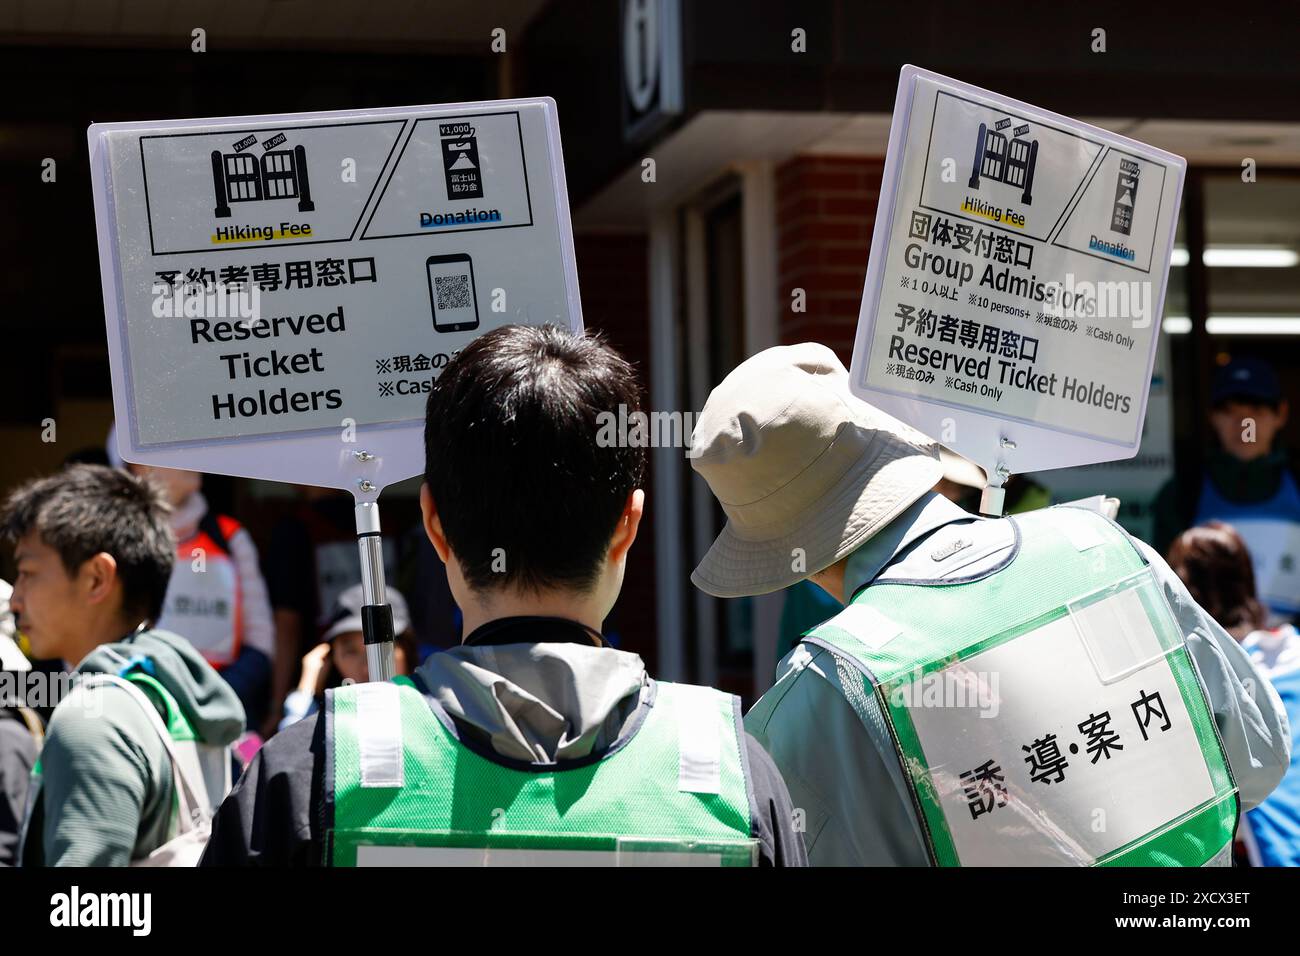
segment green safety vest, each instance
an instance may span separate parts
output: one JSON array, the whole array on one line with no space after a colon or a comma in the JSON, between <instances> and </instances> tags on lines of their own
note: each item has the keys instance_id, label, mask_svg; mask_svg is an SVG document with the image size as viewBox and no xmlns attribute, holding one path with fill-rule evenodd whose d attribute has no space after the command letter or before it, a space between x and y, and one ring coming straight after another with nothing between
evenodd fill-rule
<instances>
[{"instance_id":1,"label":"green safety vest","mask_svg":"<svg viewBox=\"0 0 1300 956\"><path fill-rule=\"evenodd\" d=\"M859 690L877 698L933 864L938 865L1104 865L1171 866L1227 865L1239 810L1235 786L1210 709L1182 634L1152 571L1125 533L1098 513L1062 506L1011 517L1018 542L1009 563L974 579L878 580L859 591L839 614L805 634L804 641L825 648L863 680ZM923 543L935 561L946 560L972 542L961 540L960 525L950 525Z\"/></svg>"},{"instance_id":2,"label":"green safety vest","mask_svg":"<svg viewBox=\"0 0 1300 956\"><path fill-rule=\"evenodd\" d=\"M752 838L755 810L736 698L712 689L661 682L638 728L602 757L539 766L488 755L461 742L443 708L404 679L389 683L354 684L326 692L326 776L327 830L324 861L330 865L663 865L754 865L758 843Z\"/></svg>"}]
</instances>

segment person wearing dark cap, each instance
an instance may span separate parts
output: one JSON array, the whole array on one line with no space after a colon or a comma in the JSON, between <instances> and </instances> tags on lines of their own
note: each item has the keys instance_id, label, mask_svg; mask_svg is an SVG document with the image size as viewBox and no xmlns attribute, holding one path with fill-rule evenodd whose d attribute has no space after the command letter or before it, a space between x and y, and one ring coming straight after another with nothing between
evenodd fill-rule
<instances>
[{"instance_id":1,"label":"person wearing dark cap","mask_svg":"<svg viewBox=\"0 0 1300 956\"><path fill-rule=\"evenodd\" d=\"M329 623L320 643L303 657L298 687L286 697L279 727L280 731L318 711L327 687L339 686L342 682L359 683L368 680L362 609L364 602L363 586L358 583L344 591L335 603ZM417 661L407 605L402 593L389 586L386 590L387 600L392 609L393 629L395 635L394 672L406 676Z\"/></svg>"},{"instance_id":2,"label":"person wearing dark cap","mask_svg":"<svg viewBox=\"0 0 1300 956\"><path fill-rule=\"evenodd\" d=\"M1175 476L1164 486L1155 504L1154 548L1163 553L1182 530L1214 520L1230 523L1245 540L1253 561L1259 593L1275 616L1291 620L1300 610L1300 487L1296 479L1296 464L1279 438L1288 420L1289 409L1274 368L1263 359L1242 356L1219 368L1212 385L1209 421L1218 442L1200 470L1188 476Z\"/></svg>"}]
</instances>

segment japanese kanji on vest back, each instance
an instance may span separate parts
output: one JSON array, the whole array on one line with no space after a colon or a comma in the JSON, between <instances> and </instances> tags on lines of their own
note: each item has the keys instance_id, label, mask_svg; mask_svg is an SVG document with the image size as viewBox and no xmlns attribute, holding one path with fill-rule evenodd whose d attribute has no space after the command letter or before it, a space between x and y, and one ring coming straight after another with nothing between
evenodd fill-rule
<instances>
[{"instance_id":1,"label":"japanese kanji on vest back","mask_svg":"<svg viewBox=\"0 0 1300 956\"><path fill-rule=\"evenodd\" d=\"M1062 506L1016 517L1018 543L1010 562L992 573L956 583L879 580L861 591L839 615L810 632L805 641L825 647L857 668L889 727L935 865L1226 865L1239 809L1234 782L1184 637L1149 566L1122 532L1097 513Z\"/></svg>"}]
</instances>

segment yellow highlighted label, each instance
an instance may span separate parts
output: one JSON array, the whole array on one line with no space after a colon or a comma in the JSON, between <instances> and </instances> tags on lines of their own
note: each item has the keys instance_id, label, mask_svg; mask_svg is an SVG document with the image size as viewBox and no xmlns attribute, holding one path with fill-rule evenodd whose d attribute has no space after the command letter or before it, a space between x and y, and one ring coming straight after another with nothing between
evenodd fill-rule
<instances>
[{"instance_id":1,"label":"yellow highlighted label","mask_svg":"<svg viewBox=\"0 0 1300 956\"><path fill-rule=\"evenodd\" d=\"M263 227L244 228L235 227L235 235L212 234L211 239L212 244L231 244L267 242L283 239L298 239L310 237L312 233L310 225L290 225L274 230Z\"/></svg>"},{"instance_id":2,"label":"yellow highlighted label","mask_svg":"<svg viewBox=\"0 0 1300 956\"><path fill-rule=\"evenodd\" d=\"M964 206L963 211L1000 224L1022 229L1024 228L1023 220L1019 221L1012 217L1002 218L975 208Z\"/></svg>"}]
</instances>

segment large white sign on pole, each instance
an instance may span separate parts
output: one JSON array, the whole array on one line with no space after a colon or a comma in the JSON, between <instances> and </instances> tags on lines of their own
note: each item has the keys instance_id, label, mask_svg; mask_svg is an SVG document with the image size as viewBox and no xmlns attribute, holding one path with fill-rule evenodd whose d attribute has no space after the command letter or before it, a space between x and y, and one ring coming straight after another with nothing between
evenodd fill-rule
<instances>
[{"instance_id":1,"label":"large white sign on pole","mask_svg":"<svg viewBox=\"0 0 1300 956\"><path fill-rule=\"evenodd\" d=\"M363 500L423 469L422 425L429 386L453 355L482 333L512 323L582 328L569 213L555 103L541 98L405 108L93 125L88 133L118 440L123 459L157 465L347 489Z\"/></svg>"},{"instance_id":2,"label":"large white sign on pole","mask_svg":"<svg viewBox=\"0 0 1300 956\"><path fill-rule=\"evenodd\" d=\"M1139 446L1186 163L1180 157L1083 123L908 65L901 72L850 376L856 393L983 466L996 487L1010 474L1133 457Z\"/></svg>"}]
</instances>

